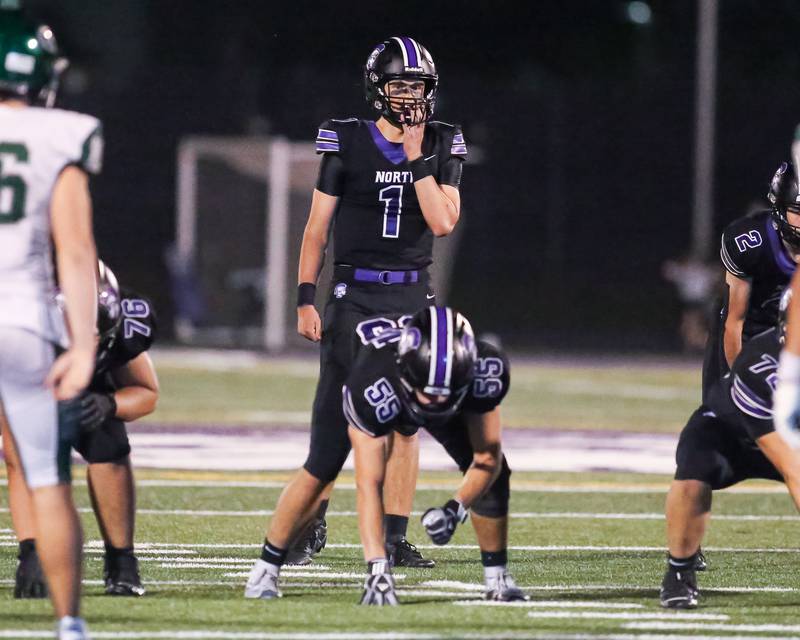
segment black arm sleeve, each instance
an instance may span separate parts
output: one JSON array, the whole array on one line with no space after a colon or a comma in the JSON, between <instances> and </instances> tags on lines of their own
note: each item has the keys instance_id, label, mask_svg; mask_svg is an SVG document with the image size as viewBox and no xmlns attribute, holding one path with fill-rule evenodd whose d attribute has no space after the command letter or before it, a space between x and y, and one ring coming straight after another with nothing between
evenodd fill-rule
<instances>
[{"instance_id":1,"label":"black arm sleeve","mask_svg":"<svg viewBox=\"0 0 800 640\"><path fill-rule=\"evenodd\" d=\"M447 161L443 163L439 171L438 182L441 185L449 185L458 188L460 185L461 180L463 159L458 157L451 156Z\"/></svg>"},{"instance_id":2,"label":"black arm sleeve","mask_svg":"<svg viewBox=\"0 0 800 640\"><path fill-rule=\"evenodd\" d=\"M321 161L316 189L331 196L340 196L343 190L344 174L344 164L342 158L337 154L329 153L325 153Z\"/></svg>"}]
</instances>

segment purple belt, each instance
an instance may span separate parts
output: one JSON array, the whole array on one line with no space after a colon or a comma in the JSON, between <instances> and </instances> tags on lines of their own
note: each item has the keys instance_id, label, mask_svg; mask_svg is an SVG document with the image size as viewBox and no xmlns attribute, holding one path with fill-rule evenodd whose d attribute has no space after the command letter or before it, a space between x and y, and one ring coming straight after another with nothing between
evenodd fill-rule
<instances>
[{"instance_id":1,"label":"purple belt","mask_svg":"<svg viewBox=\"0 0 800 640\"><path fill-rule=\"evenodd\" d=\"M355 268L353 277L354 281L363 282L378 283L387 285L396 284L406 284L417 283L419 280L419 271L402 271L376 270Z\"/></svg>"}]
</instances>

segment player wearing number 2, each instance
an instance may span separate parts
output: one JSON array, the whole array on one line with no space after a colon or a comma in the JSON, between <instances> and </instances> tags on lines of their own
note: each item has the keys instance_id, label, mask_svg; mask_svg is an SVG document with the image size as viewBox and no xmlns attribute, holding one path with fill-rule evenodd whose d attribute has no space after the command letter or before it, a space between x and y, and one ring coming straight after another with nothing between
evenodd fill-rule
<instances>
[{"instance_id":1,"label":"player wearing number 2","mask_svg":"<svg viewBox=\"0 0 800 640\"><path fill-rule=\"evenodd\" d=\"M323 157L303 238L298 277L298 332L309 340L322 342L320 376L313 406L310 451L303 468L283 492L271 522L261 560L253 573L269 570L276 576L291 543L307 521L326 507L327 495L351 448L341 404L341 389L355 355L355 326L367 317L411 314L434 299L427 268L432 262L433 237L449 234L459 219L461 166L468 152L459 127L431 120L436 102L438 77L432 57L422 45L409 37L393 37L377 45L368 58L364 70L366 98L379 117L374 121L353 118L327 121L320 126L316 149ZM432 566L404 538L416 481L418 458L416 435L398 438L388 473L386 541L394 546L395 563L407 566ZM331 228L334 240L333 277L322 323L314 305L315 290ZM253 587L245 592L250 597L275 598L278 590L259 588L257 576Z\"/></svg>"},{"instance_id":2,"label":"player wearing number 2","mask_svg":"<svg viewBox=\"0 0 800 640\"><path fill-rule=\"evenodd\" d=\"M51 109L60 72L67 63L59 56L53 32L47 27L28 24L14 0L5 0L0 11L0 310L0 410L8 422L35 513L35 535L58 624L57 637L63 640L82 640L87 637L84 621L79 617L82 546L82 531L71 493L68 449L77 428L77 396L90 382L95 358L96 273L97 261L92 231L88 174L100 171L102 144L99 122L91 116ZM70 323L68 337L54 298L53 251Z\"/></svg>"},{"instance_id":3,"label":"player wearing number 2","mask_svg":"<svg viewBox=\"0 0 800 640\"><path fill-rule=\"evenodd\" d=\"M746 341L775 325L778 315L778 305L781 293L789 282L800 256L800 204L796 171L791 163L782 163L773 176L767 196L772 208L739 218L728 225L722 236L720 255L726 271L727 297L718 323L713 327L707 348L703 374L703 402L707 401L710 388L727 373Z\"/></svg>"}]
</instances>

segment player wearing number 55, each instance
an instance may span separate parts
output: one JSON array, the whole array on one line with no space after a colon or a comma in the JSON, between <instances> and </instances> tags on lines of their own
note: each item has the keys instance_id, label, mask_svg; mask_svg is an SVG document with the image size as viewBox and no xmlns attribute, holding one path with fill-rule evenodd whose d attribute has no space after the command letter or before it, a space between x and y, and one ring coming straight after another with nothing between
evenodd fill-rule
<instances>
[{"instance_id":1,"label":"player wearing number 55","mask_svg":"<svg viewBox=\"0 0 800 640\"><path fill-rule=\"evenodd\" d=\"M365 95L377 119L330 119L320 126L315 149L323 156L302 243L298 274L298 333L313 342L321 341L320 375L312 412L310 450L305 464L283 492L270 525L262 557L275 576L283 562L309 562L309 553L324 545L323 520L329 494L350 450L346 420L341 409L341 389L353 361L356 324L375 315L395 319L430 304L434 297L429 276L434 237L449 234L459 219L461 167L468 151L459 127L432 120L438 89L438 75L429 51L410 37L393 37L375 46L364 66ZM399 566L432 567L405 538L418 469L418 444L416 436L398 438L388 473L390 490L387 496L387 543L393 546L394 560ZM315 291L331 229L334 241L333 272L322 322L315 306ZM247 589L248 597L275 598L277 589Z\"/></svg>"}]
</instances>

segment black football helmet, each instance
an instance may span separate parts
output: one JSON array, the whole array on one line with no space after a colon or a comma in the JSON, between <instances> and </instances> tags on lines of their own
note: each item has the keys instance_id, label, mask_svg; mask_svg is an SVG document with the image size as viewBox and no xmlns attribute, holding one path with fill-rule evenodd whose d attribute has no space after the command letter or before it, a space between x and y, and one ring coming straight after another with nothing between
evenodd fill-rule
<instances>
[{"instance_id":1,"label":"black football helmet","mask_svg":"<svg viewBox=\"0 0 800 640\"><path fill-rule=\"evenodd\" d=\"M800 214L800 191L798 187L798 178L793 164L789 162L783 162L776 171L772 178L767 196L772 206L772 215L774 223L784 242L794 251L800 251L800 228L790 224L787 217L787 211Z\"/></svg>"},{"instance_id":2,"label":"black football helmet","mask_svg":"<svg viewBox=\"0 0 800 640\"><path fill-rule=\"evenodd\" d=\"M411 37L399 36L389 39L377 45L369 56L364 69L364 79L366 99L369 105L399 129L404 124L420 124L431 119L434 111L438 85L438 76L432 57L425 47ZM393 80L423 81L425 86L423 96L419 98L394 98L390 99L386 92L386 84Z\"/></svg>"},{"instance_id":3,"label":"black football helmet","mask_svg":"<svg viewBox=\"0 0 800 640\"><path fill-rule=\"evenodd\" d=\"M97 328L99 341L97 348L97 369L102 369L110 355L111 350L116 341L120 324L122 320L121 297L117 280L115 275L112 271L103 261L98 260L98 309Z\"/></svg>"},{"instance_id":4,"label":"black football helmet","mask_svg":"<svg viewBox=\"0 0 800 640\"><path fill-rule=\"evenodd\" d=\"M431 306L416 313L403 329L398 345L397 359L401 384L400 395L405 407L416 420L425 424L440 424L453 416L458 410L468 391L473 379L477 351L472 329L468 321L459 313L449 307ZM440 399L425 403L420 401L416 392Z\"/></svg>"}]
</instances>

